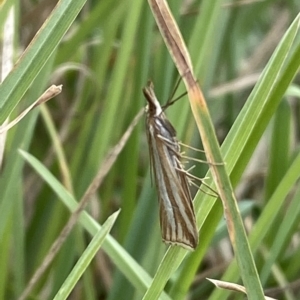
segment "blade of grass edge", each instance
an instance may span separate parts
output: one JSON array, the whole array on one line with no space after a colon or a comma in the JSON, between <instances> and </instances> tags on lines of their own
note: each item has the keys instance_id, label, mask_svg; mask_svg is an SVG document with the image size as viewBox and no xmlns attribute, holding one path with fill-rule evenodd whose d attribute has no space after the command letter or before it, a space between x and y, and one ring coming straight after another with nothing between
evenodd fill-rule
<instances>
[{"instance_id":1,"label":"blade of grass edge","mask_svg":"<svg viewBox=\"0 0 300 300\"><path fill-rule=\"evenodd\" d=\"M157 277L159 278L159 282L160 281L162 286L164 286L164 283L160 280L162 279L157 273ZM208 205L211 209L214 203L210 203L210 205ZM288 46L288 50L290 49L291 41L290 42ZM180 262L177 263L179 264L181 262L182 258L181 256L179 259ZM167 278L165 278L164 281L165 283L167 280ZM279 67L282 67L283 61L282 63ZM285 54L287 55L288 51L287 50ZM206 218L207 214L206 214L204 218ZM161 266L162 268L163 264L163 262ZM210 209L206 210L209 211L210 211ZM293 27L292 25L290 29ZM292 41L294 37L295 36L293 36ZM198 201L198 197L197 200L195 201ZM156 280L156 279L157 278L153 279ZM276 72L275 74L277 74ZM284 59L283 60L284 62Z\"/></svg>"},{"instance_id":2,"label":"blade of grass edge","mask_svg":"<svg viewBox=\"0 0 300 300\"><path fill-rule=\"evenodd\" d=\"M249 299L264 299L262 288L259 280L258 275L247 239L242 220L240 216L229 178L224 165L215 165L214 162L220 163L222 160L221 152L216 137L206 104L197 82L194 77L190 57L177 25L172 15L169 10L167 3L163 1L158 2L149 0L149 3L158 26L177 68L183 79L187 89L192 109L202 140L208 161L212 162L211 167L211 171L219 194L222 200L227 221L229 234L232 242L239 265L244 284L247 289ZM154 278L153 284L144 296L144 299L153 299L159 296L159 290Z\"/></svg>"},{"instance_id":3,"label":"blade of grass edge","mask_svg":"<svg viewBox=\"0 0 300 300\"><path fill-rule=\"evenodd\" d=\"M67 278L54 298L54 300L59 300L67 298L87 267L88 267L91 261L97 253L104 241L106 237L109 233L117 218L121 210L118 210L109 217L102 226L100 230L96 234L84 252L79 259Z\"/></svg>"},{"instance_id":4,"label":"blade of grass edge","mask_svg":"<svg viewBox=\"0 0 300 300\"><path fill-rule=\"evenodd\" d=\"M103 244L103 248L106 253L120 270L139 291L144 292L150 285L152 279L146 271L135 261L113 237L108 234ZM77 203L74 198L64 187L50 172L43 164L30 154L24 151L20 150L21 154L24 158L48 184L63 203L67 206L70 211L75 211L77 207ZM96 222L87 212L82 212L80 219L80 223L91 235L95 235L97 231L101 229L101 225ZM162 294L162 299L170 300L170 297L165 293Z\"/></svg>"},{"instance_id":5,"label":"blade of grass edge","mask_svg":"<svg viewBox=\"0 0 300 300\"><path fill-rule=\"evenodd\" d=\"M8 75L0 86L1 101L0 102L0 125L7 118L31 84L34 79L51 56L51 55L66 32L71 25L85 3L86 0L67 0L59 2L51 14L20 58L9 75Z\"/></svg>"},{"instance_id":6,"label":"blade of grass edge","mask_svg":"<svg viewBox=\"0 0 300 300\"><path fill-rule=\"evenodd\" d=\"M280 74L280 78L277 80L276 84L272 89L266 104L261 109L265 112L256 123L253 133L256 143L262 134L268 123L271 117L274 113L284 93L297 72L300 64L300 46L298 40L296 49L288 60L284 71ZM270 224L273 220L273 216L266 216L264 212L258 220L254 228L251 232L249 239L252 251L255 252L259 244L265 236L267 228L266 224ZM239 143L239 136L232 136L229 132L228 140L224 142L223 146L225 147L225 157L230 157L231 148L236 152L234 138ZM237 273L236 264L233 262L227 270L221 280L232 281L237 280ZM275 76L281 71L278 69L274 69L271 63L266 69L265 76ZM279 60L284 60L290 53L286 46L287 52L282 53L278 52L274 53L274 61ZM229 173L241 173L241 171L236 171L232 161L227 165L230 169ZM291 40L287 41L288 32L287 32L278 48L283 47L284 39L286 43L292 43ZM220 295L220 290L215 290L211 299L219 299ZM254 104L262 97L261 93L258 93L251 100ZM243 114L242 120L249 119L247 115L252 114L253 111L250 107L248 114ZM295 21L290 27L288 31L293 31L295 28ZM248 151L253 152L254 145L248 145ZM238 179L234 175L232 179L235 184ZM241 138L246 145L249 141L245 141L242 134ZM235 124L238 128L240 124L237 120ZM255 228L257 228L258 235L255 234ZM236 157L237 162L241 157ZM267 208L263 209L265 213ZM295 19L299 19L299 15L298 17ZM261 80L257 83L259 84Z\"/></svg>"}]
</instances>

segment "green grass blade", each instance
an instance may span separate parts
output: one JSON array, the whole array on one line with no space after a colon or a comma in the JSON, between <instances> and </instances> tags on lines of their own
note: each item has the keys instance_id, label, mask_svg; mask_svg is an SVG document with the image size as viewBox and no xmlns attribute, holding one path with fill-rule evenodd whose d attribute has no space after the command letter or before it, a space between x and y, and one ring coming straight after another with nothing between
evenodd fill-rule
<instances>
[{"instance_id":1,"label":"green grass blade","mask_svg":"<svg viewBox=\"0 0 300 300\"><path fill-rule=\"evenodd\" d=\"M291 125L291 109L286 101L282 101L275 115L274 122L274 126L272 136L271 147L270 152L271 154L269 160L270 160L269 165L268 172L266 180L265 199L269 199L269 198L276 188L281 179L283 175L286 171L288 167L290 153L291 139L290 127ZM277 140L283 141L279 144L278 144Z\"/></svg>"},{"instance_id":2,"label":"green grass blade","mask_svg":"<svg viewBox=\"0 0 300 300\"><path fill-rule=\"evenodd\" d=\"M0 231L1 259L0 299L16 299L26 287L35 270L39 267L70 215L69 209L78 207L77 201L90 183L109 148L115 144L136 114L146 103L141 91L149 79L153 80L159 101L163 104L169 99L179 76L155 23L146 0L104 1L62 0L55 3L51 1L28 1L28 6L12 0L0 2L0 44L5 48L3 26L9 11L14 10L14 30L12 58L18 61L6 81L1 85L0 118L15 117L31 103L51 84L63 85L62 93L46 105L49 114L38 114L39 108L33 110L15 127L8 132L0 175ZM300 66L300 48L298 31L289 51L281 51L289 48L286 32L291 37L291 26L300 10L298 0L275 1L197 1L167 0L187 44L198 81L205 95L232 182L240 202L244 199L251 201L251 213L245 221L251 226L249 236L258 269L262 273L265 289L279 288L283 295L266 294L275 298L298 299L299 295L292 287L287 293L286 285L297 280L299 273L299 250L294 243L297 232L298 206L294 197L296 170L294 158L298 155L299 133L298 107L299 89L298 79L291 83ZM241 300L244 296L217 289L203 277L240 282L240 273L232 258L231 249L220 248L223 239L228 240L221 202L200 193L195 200L200 242L195 252L189 254L169 250L161 240L159 225L157 196L149 174L149 158L143 120L140 121L102 185L86 208L93 218L84 213L81 219L86 225L78 224L65 242L57 256L31 292L31 298L53 299L88 244L86 227L93 236L112 213L121 208L120 214L110 234L103 245L112 258L104 276L97 276L104 269L93 260L71 294L83 299L141 299L151 284L156 285L153 297L180 299L223 299L231 297ZM197 149L203 148L188 101L186 95L165 111L176 131L178 140ZM63 187L59 197L59 186L52 187L19 155L18 148L35 156ZM196 163L192 173L199 178L205 177L209 166ZM204 154L182 147L187 156L205 160ZM174 97L186 92L182 81ZM270 58L276 47L282 52ZM61 199L71 199L67 207ZM2 70L7 63L0 59ZM188 170L194 163L190 161L186 166ZM47 61L47 69L40 67ZM191 187L192 195L198 191ZM58 141L60 148L54 148ZM243 208L238 205L243 216ZM207 183L213 186L210 178Z\"/></svg>"},{"instance_id":3,"label":"green grass blade","mask_svg":"<svg viewBox=\"0 0 300 300\"><path fill-rule=\"evenodd\" d=\"M150 285L151 279L150 277L134 260L118 243L114 238L109 235L107 235L103 245L103 249L116 265L135 286L138 290L143 291ZM74 198L54 177L38 160L29 154L21 150L19 151L26 160L40 175L44 179L63 202L72 212L77 208L77 204ZM83 212L80 218L80 222L83 226L90 234L95 235L97 231L101 229L101 226L85 212ZM170 299L165 293L162 299Z\"/></svg>"},{"instance_id":4,"label":"green grass blade","mask_svg":"<svg viewBox=\"0 0 300 300\"><path fill-rule=\"evenodd\" d=\"M300 194L299 189L293 198L286 213L285 212L284 217L275 237L274 242L269 250L269 254L267 258L261 271L260 277L263 284L265 284L267 280L271 270L272 266L280 256L287 245L287 243L292 237L296 232L295 228L297 226L300 214L300 205L299 198Z\"/></svg>"},{"instance_id":5,"label":"green grass blade","mask_svg":"<svg viewBox=\"0 0 300 300\"><path fill-rule=\"evenodd\" d=\"M63 1L60 1L46 22L33 41L25 51L10 74L4 80L0 87L1 100L0 101L0 125L6 119L22 97L47 61L51 56L60 41L80 11L86 0L67 0Z\"/></svg>"},{"instance_id":6,"label":"green grass blade","mask_svg":"<svg viewBox=\"0 0 300 300\"><path fill-rule=\"evenodd\" d=\"M71 272L70 272L68 277L54 298L55 300L59 300L66 299L69 295L80 278L86 269L89 265L91 261L97 253L102 245L106 237L109 233L117 218L120 211L117 211L107 219L107 220L102 226L102 227L96 234L84 252L81 256Z\"/></svg>"},{"instance_id":7,"label":"green grass blade","mask_svg":"<svg viewBox=\"0 0 300 300\"><path fill-rule=\"evenodd\" d=\"M299 174L300 154L298 154L290 167L287 171L280 183L267 204L264 209L250 235L249 240L252 251L254 253L257 251L262 242L264 238L267 234L271 226L279 215L283 206L285 198L290 191L292 187L298 179L300 175ZM237 280L239 275L238 273L236 264L234 263L229 267L224 276L222 280L233 282ZM224 296L224 294L217 289L213 294L210 299L219 299L220 296Z\"/></svg>"},{"instance_id":8,"label":"green grass blade","mask_svg":"<svg viewBox=\"0 0 300 300\"><path fill-rule=\"evenodd\" d=\"M259 125L262 133L263 129L259 123L263 118L266 120L266 114L271 117L267 104L270 102L275 106L276 103L272 102L273 93L277 87L276 85L280 78L287 78L284 73L284 66L294 58L287 55L289 55L296 36L298 32L299 22L299 17L297 17L283 38L280 44L275 52L243 109L231 131L222 146L222 150L228 173L230 174L241 156L245 163L249 160L251 152L250 151L254 149L255 141L258 142L259 138L256 134L254 123L257 127ZM152 288L145 297L156 297L163 288L173 272L181 263L186 253L178 250L171 249L162 262L154 278ZM215 202L207 196L202 197L200 195L194 200L197 212L197 220L200 225L205 221ZM252 146L244 155L245 146L250 139ZM294 66L294 73L289 72L289 82L291 81L299 63ZM173 261L172 269L167 272L170 261ZM241 164L238 176L246 165ZM222 291L219 291L218 298L222 297ZM283 89L277 96L283 95ZM207 181L210 186L212 181ZM282 77L278 77L280 73Z\"/></svg>"}]
</instances>

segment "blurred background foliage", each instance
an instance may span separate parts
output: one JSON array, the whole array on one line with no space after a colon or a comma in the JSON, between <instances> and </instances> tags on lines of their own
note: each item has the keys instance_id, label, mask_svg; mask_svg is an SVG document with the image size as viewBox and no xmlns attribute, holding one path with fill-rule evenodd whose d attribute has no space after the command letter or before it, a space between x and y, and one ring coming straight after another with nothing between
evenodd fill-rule
<instances>
[{"instance_id":1,"label":"blurred background foliage","mask_svg":"<svg viewBox=\"0 0 300 300\"><path fill-rule=\"evenodd\" d=\"M8 132L0 177L0 299L16 299L22 292L70 216L69 211L45 181L26 163L17 150L21 148L40 160L71 194L79 201L105 159L105 155L118 141L136 114L145 104L141 91L149 79L153 80L160 103L165 103L172 94L179 77L156 26L147 2L142 0L78 1L28 0L22 1L13 0L0 2L1 56L2 67L10 61L4 53L10 50L13 64L19 59L25 49L29 49L6 79L2 68L2 85L0 89L0 117L3 122L9 114L14 118L39 96L50 84L64 85L62 93L42 107L32 111L21 123ZM189 49L197 77L205 95L220 143L225 139L272 54L300 9L299 0L233 1L173 0L168 1ZM295 183L300 174L300 165L293 165L299 153L299 79L292 74L279 100L273 108L260 135L252 146L254 150L239 169L243 176L232 175L241 212L249 233L266 208L271 198L278 197L278 205L267 213L277 215L274 222L265 224L266 235L255 253L255 258L266 294L279 299L300 299L299 221L299 187ZM153 278L167 248L161 241L156 193L151 183L148 150L144 128L144 120L141 120L97 193L90 201L87 211L100 225L119 207L121 212L111 232L123 251L128 253ZM244 296L217 291L205 277L221 278L234 258L227 236L227 230L219 209L215 214L216 220L210 222L209 218L200 230L200 244L203 230L216 232L210 236L196 265L196 274L190 270L190 278L182 290L177 289L180 272L189 272L189 264L194 263L190 256L183 262L179 272L175 272L164 290L174 299L216 299L238 299ZM140 299L144 293L134 282L110 256L109 251L100 250L71 293L68 299ZM72 232L48 270L39 280L28 299L52 299L92 238L79 224ZM182 143L201 149L201 142L185 96L166 111ZM197 163L192 173L200 177L205 176L208 166ZM186 155L205 159L202 154L185 148ZM182 81L176 92L176 97L184 92ZM275 194L282 183L286 189L280 194ZM289 177L292 166L296 169L293 179ZM9 29L11 42L5 35ZM34 38L39 30L39 38Z\"/></svg>"}]
</instances>

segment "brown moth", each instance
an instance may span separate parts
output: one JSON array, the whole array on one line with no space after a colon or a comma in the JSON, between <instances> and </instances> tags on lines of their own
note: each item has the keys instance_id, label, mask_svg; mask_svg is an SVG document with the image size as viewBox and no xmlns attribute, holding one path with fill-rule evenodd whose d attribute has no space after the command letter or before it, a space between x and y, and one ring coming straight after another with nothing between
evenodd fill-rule
<instances>
[{"instance_id":1,"label":"brown moth","mask_svg":"<svg viewBox=\"0 0 300 300\"><path fill-rule=\"evenodd\" d=\"M188 173L184 170L180 160L180 147L176 137L176 132L173 126L167 119L155 95L152 82L142 90L148 103L146 107L146 127L150 156L151 170L154 175L159 201L160 219L161 232L163 241L167 243L179 245L190 250L196 248L198 244L198 235L193 204L189 188L188 179Z\"/></svg>"}]
</instances>

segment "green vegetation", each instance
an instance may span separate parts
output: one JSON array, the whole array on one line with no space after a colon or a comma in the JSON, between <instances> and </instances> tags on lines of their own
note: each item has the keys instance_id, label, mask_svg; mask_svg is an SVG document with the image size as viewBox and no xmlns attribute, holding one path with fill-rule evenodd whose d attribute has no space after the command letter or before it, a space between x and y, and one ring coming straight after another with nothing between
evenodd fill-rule
<instances>
[{"instance_id":1,"label":"green vegetation","mask_svg":"<svg viewBox=\"0 0 300 300\"><path fill-rule=\"evenodd\" d=\"M21 122L8 132L0 176L0 299L18 299L27 287L33 275L48 255L50 249L101 167L105 165L109 151L117 144L135 116L146 105L141 90L150 78L154 83L156 92L162 104L168 100L178 79L178 74L156 26L147 1L137 0L107 1L62 0L55 8L30 1L20 7L13 1L3 1L0 7L0 29L3 48L9 49L4 32L4 23L10 10L14 6L14 56L18 62L0 86L0 121L14 118L41 95L51 84L63 85L62 93L29 113ZM300 175L300 156L298 144L299 121L298 112L300 92L296 75L300 64L299 12L300 6L297 1L226 1L187 1L171 0L169 4L188 47L197 78L205 96L216 130L228 173L235 188L240 210L248 231L249 241L265 294L278 299L299 299L299 243L297 239L300 213L298 179ZM228 299L244 299L245 295L216 288L206 277L241 284L241 271L237 268L230 246L221 201L192 187L200 237L199 247L193 253L177 247L169 248L161 242L156 192L151 183L148 152L143 120L140 120L121 153L87 206L51 264L39 278L26 299L123 299L187 299ZM185 144L201 149L201 142L186 96L167 109L166 113L177 131L178 137ZM209 169L206 164L196 163L191 173L203 178ZM184 147L185 155L205 160L203 154ZM174 97L185 92L182 81ZM212 177L205 181L213 188ZM185 168L195 164L191 160ZM119 215L113 213L120 209Z\"/></svg>"}]
</instances>

